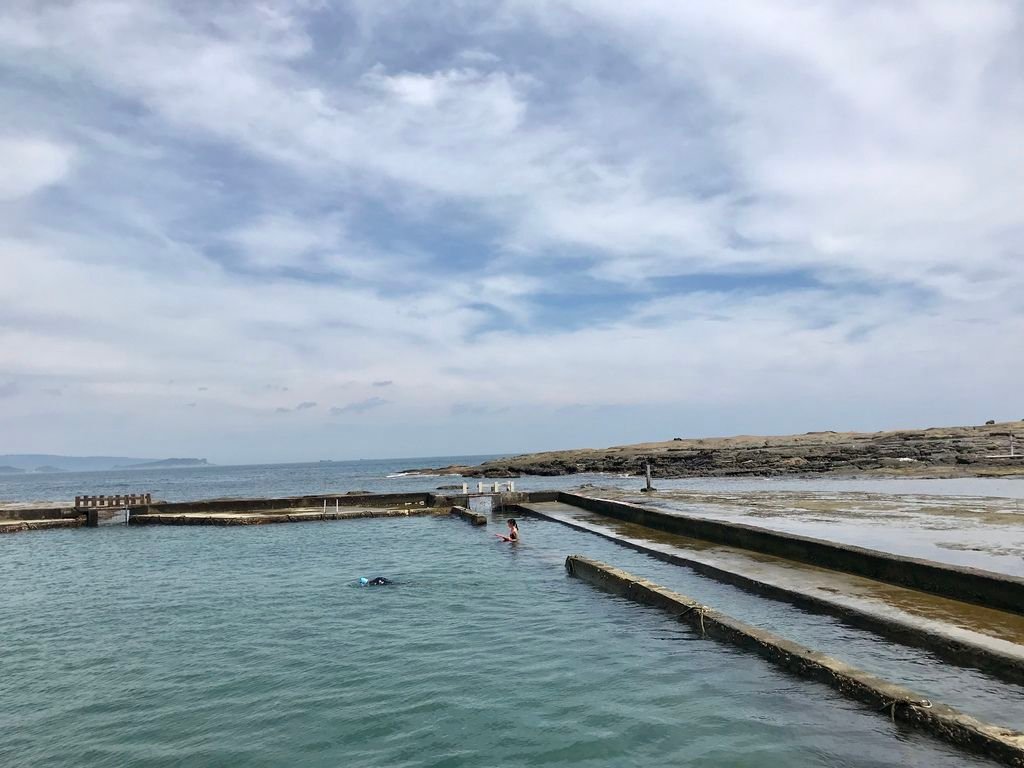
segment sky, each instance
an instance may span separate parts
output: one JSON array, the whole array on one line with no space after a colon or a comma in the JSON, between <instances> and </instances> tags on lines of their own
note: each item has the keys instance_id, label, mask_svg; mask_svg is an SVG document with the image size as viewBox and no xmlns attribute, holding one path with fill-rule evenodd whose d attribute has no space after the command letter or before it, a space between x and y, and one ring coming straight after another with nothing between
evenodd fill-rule
<instances>
[{"instance_id":1,"label":"sky","mask_svg":"<svg viewBox=\"0 0 1024 768\"><path fill-rule=\"evenodd\" d=\"M526 0L174 2L6 0L0 13L0 452L204 457L219 463L498 453L701 436L971 424L1024 418L1024 5L1012 0L828 1Z\"/></svg>"}]
</instances>

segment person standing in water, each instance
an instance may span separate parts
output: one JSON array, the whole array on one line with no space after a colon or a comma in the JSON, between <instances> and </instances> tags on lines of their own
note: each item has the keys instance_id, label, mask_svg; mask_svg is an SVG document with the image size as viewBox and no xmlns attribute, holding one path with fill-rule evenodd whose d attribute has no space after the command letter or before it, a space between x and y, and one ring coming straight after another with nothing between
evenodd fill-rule
<instances>
[{"instance_id":1,"label":"person standing in water","mask_svg":"<svg viewBox=\"0 0 1024 768\"><path fill-rule=\"evenodd\" d=\"M504 541L514 543L520 540L518 525L515 519L510 518L507 520L508 530L508 535L498 534L494 534Z\"/></svg>"}]
</instances>

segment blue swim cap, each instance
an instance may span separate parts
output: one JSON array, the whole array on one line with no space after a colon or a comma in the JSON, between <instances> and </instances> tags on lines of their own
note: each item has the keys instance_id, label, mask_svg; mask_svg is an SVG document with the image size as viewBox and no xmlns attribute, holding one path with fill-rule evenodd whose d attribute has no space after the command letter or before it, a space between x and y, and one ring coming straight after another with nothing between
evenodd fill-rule
<instances>
[{"instance_id":1,"label":"blue swim cap","mask_svg":"<svg viewBox=\"0 0 1024 768\"><path fill-rule=\"evenodd\" d=\"M368 579L364 577L360 577L359 582L361 586L365 586L369 583Z\"/></svg>"}]
</instances>

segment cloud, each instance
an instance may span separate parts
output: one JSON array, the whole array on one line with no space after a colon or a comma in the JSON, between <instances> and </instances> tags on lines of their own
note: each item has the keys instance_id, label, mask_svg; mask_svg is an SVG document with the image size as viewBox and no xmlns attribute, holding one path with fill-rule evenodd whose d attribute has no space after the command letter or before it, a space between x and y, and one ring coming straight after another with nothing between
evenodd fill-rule
<instances>
[{"instance_id":1,"label":"cloud","mask_svg":"<svg viewBox=\"0 0 1024 768\"><path fill-rule=\"evenodd\" d=\"M317 256L336 245L340 237L335 225L326 220L314 221L288 213L271 213L262 215L256 219L227 233L225 237L226 241L235 246L240 257L246 265L265 269L308 265L313 263Z\"/></svg>"},{"instance_id":2,"label":"cloud","mask_svg":"<svg viewBox=\"0 0 1024 768\"><path fill-rule=\"evenodd\" d=\"M317 402L313 401L304 401L297 404L294 408L280 407L275 408L275 412L280 413L297 412L312 409L317 407Z\"/></svg>"},{"instance_id":3,"label":"cloud","mask_svg":"<svg viewBox=\"0 0 1024 768\"><path fill-rule=\"evenodd\" d=\"M15 200L29 196L62 180L71 170L73 152L70 147L39 137L28 137L0 136L0 165L4 170L0 177L0 202Z\"/></svg>"},{"instance_id":4,"label":"cloud","mask_svg":"<svg viewBox=\"0 0 1024 768\"><path fill-rule=\"evenodd\" d=\"M6 382L0 382L0 398L8 398L13 397L19 393L20 388L16 382L10 381Z\"/></svg>"},{"instance_id":5,"label":"cloud","mask_svg":"<svg viewBox=\"0 0 1024 768\"><path fill-rule=\"evenodd\" d=\"M466 416L475 417L499 415L506 413L510 410L508 407L502 407L473 403L453 403L450 410L453 416L460 417Z\"/></svg>"},{"instance_id":6,"label":"cloud","mask_svg":"<svg viewBox=\"0 0 1024 768\"><path fill-rule=\"evenodd\" d=\"M389 404L389 401L378 397L371 397L363 400L350 403L343 406L331 408L331 413L336 415L347 414L362 414Z\"/></svg>"},{"instance_id":7,"label":"cloud","mask_svg":"<svg viewBox=\"0 0 1024 768\"><path fill-rule=\"evenodd\" d=\"M805 431L848 412L868 426L886 426L915 413L937 424L971 413L982 391L993 412L1015 408L1024 362L1005 352L1005 340L1024 334L1023 186L1022 10L1012 2L907 5L886 9L847 2L718 5L664 0L535 2L411 4L209 3L200 17L179 3L15 4L0 27L1 108L8 119L0 144L0 345L0 371L25 386L0 409L7 437L71 447L77 433L101 436L106 424L130 424L178 437L183 456L220 445L221 459L316 456L332 439L311 419L268 419L285 391L301 403L343 402L331 412L365 414L373 435L350 435L352 452L366 449L391 427L468 446L485 440L465 424L438 431L438 414L487 415L496 425L485 449L504 450L503 439L616 442L645 423L647 411L685 413L718 431L743 415L742 431ZM200 413L173 408L199 380L208 385ZM371 396L393 380L417 383L397 404ZM75 398L43 398L43 384L75 392ZM329 47L321 36L326 24L338 32Z\"/></svg>"}]
</instances>

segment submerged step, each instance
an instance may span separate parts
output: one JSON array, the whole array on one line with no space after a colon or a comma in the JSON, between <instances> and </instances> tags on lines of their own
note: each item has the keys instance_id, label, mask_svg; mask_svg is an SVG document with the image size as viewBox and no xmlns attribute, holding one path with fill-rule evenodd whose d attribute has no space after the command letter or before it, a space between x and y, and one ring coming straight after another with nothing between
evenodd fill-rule
<instances>
[{"instance_id":1,"label":"submerged step","mask_svg":"<svg viewBox=\"0 0 1024 768\"><path fill-rule=\"evenodd\" d=\"M1024 766L1024 733L980 721L944 704L933 702L909 689L870 674L825 654L802 646L776 634L752 627L686 596L604 563L579 555L569 555L565 564L570 574L608 591L638 602L667 610L705 635L757 653L773 663L803 677L826 683L847 697L869 705L897 720L905 722L965 749L994 758L1008 765Z\"/></svg>"}]
</instances>

